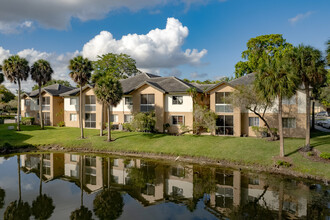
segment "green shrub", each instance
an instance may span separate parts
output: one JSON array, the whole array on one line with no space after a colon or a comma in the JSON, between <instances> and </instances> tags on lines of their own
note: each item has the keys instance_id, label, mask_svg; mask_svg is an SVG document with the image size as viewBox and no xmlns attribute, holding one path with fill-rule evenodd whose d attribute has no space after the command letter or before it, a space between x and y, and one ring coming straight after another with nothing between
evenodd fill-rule
<instances>
[{"instance_id":1,"label":"green shrub","mask_svg":"<svg viewBox=\"0 0 330 220\"><path fill-rule=\"evenodd\" d=\"M163 127L164 132L167 130L168 133L168 129L170 126L170 124L168 123L164 124Z\"/></svg>"},{"instance_id":2,"label":"green shrub","mask_svg":"<svg viewBox=\"0 0 330 220\"><path fill-rule=\"evenodd\" d=\"M330 159L330 153L322 153L321 152L320 157L326 159Z\"/></svg>"},{"instance_id":3,"label":"green shrub","mask_svg":"<svg viewBox=\"0 0 330 220\"><path fill-rule=\"evenodd\" d=\"M0 115L0 119L15 119L15 116L13 115Z\"/></svg>"},{"instance_id":4,"label":"green shrub","mask_svg":"<svg viewBox=\"0 0 330 220\"><path fill-rule=\"evenodd\" d=\"M132 122L131 123L133 129L137 131L148 132L154 132L156 131L155 127L156 121L155 113L153 112L149 112L145 113L141 112L135 115Z\"/></svg>"},{"instance_id":5,"label":"green shrub","mask_svg":"<svg viewBox=\"0 0 330 220\"><path fill-rule=\"evenodd\" d=\"M33 117L22 117L22 120L21 121L23 125L33 125L34 123L35 118Z\"/></svg>"},{"instance_id":6,"label":"green shrub","mask_svg":"<svg viewBox=\"0 0 330 220\"><path fill-rule=\"evenodd\" d=\"M279 166L289 167L292 165L290 163L285 161L279 160L275 163Z\"/></svg>"},{"instance_id":7,"label":"green shrub","mask_svg":"<svg viewBox=\"0 0 330 220\"><path fill-rule=\"evenodd\" d=\"M134 129L131 123L123 123L123 129L126 131L132 132Z\"/></svg>"},{"instance_id":8,"label":"green shrub","mask_svg":"<svg viewBox=\"0 0 330 220\"><path fill-rule=\"evenodd\" d=\"M59 121L61 122L57 123L57 126L60 127L65 127L65 122L63 121Z\"/></svg>"},{"instance_id":9,"label":"green shrub","mask_svg":"<svg viewBox=\"0 0 330 220\"><path fill-rule=\"evenodd\" d=\"M307 155L310 156L314 156L314 153L312 152L308 152Z\"/></svg>"}]
</instances>

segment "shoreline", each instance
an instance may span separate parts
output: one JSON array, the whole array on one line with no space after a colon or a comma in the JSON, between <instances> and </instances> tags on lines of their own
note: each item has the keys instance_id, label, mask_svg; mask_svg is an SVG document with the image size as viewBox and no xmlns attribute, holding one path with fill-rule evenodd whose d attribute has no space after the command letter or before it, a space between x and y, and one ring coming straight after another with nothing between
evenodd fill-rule
<instances>
[{"instance_id":1,"label":"shoreline","mask_svg":"<svg viewBox=\"0 0 330 220\"><path fill-rule=\"evenodd\" d=\"M296 171L291 170L284 167L279 167L274 164L273 166L268 166L257 164L247 164L243 162L236 162L228 160L218 159L214 159L206 157L200 157L184 155L172 155L164 153L157 153L133 151L125 151L119 150L115 151L111 150L100 150L88 148L83 148L65 147L58 145L36 146L31 145L27 146L21 147L16 147L13 149L4 149L1 153L0 151L0 156L6 156L14 154L30 153L35 152L35 153L40 152L46 151L50 152L69 153L69 152L82 153L100 154L107 155L115 155L129 157L135 157L151 159L163 160L175 162L180 162L204 165L220 166L228 168L237 169L250 170L254 172L263 172L271 174L289 176L298 178L302 178L312 180L321 181L327 184L330 182L330 179L327 179L324 177L303 173Z\"/></svg>"}]
</instances>

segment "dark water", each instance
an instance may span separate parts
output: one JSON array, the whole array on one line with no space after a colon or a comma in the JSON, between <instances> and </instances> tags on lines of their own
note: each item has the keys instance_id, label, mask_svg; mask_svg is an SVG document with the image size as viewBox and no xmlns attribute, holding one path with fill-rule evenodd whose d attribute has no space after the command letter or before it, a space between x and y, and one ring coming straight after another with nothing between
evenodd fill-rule
<instances>
[{"instance_id":1,"label":"dark water","mask_svg":"<svg viewBox=\"0 0 330 220\"><path fill-rule=\"evenodd\" d=\"M276 175L260 174L222 168L181 163L175 163L132 158L104 157L90 155L52 153L48 154L27 154L8 158L0 157L0 219L37 219L174 219L330 219L330 188L317 182L300 179L284 178Z\"/></svg>"}]
</instances>

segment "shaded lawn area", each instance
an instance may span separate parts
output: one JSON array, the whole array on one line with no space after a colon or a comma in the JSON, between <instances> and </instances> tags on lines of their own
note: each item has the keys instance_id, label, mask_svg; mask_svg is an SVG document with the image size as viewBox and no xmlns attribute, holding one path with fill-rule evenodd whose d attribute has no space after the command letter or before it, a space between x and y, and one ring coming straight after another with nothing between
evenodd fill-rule
<instances>
[{"instance_id":1,"label":"shaded lawn area","mask_svg":"<svg viewBox=\"0 0 330 220\"><path fill-rule=\"evenodd\" d=\"M80 140L80 128L68 128L48 127L44 130L39 130L39 126L22 126L22 131L18 132L13 130L7 130L8 124L4 125L0 125L0 146L7 142L14 146L18 147L23 145L30 144L37 146L48 145L59 145L69 148L77 148L81 147L100 150L121 151L149 152L154 153L162 153L172 155L182 155L202 157L207 157L213 159L221 159L244 164L252 164L264 166L272 166L274 162L271 157L279 155L279 141L273 142L263 139L259 139L251 137L205 136L186 135L182 136L173 136L162 134L154 134L134 132L130 132L112 131L114 142L110 143L106 142L106 137L99 137L99 130L91 129L84 129L85 133L86 139ZM330 163L312 162L302 156L297 150L300 147L304 144L304 139L290 138L285 138L285 152L292 160L294 165L291 169L304 173L325 177L330 180ZM312 145L322 152L330 152L330 134L323 132L314 132L312 135Z\"/></svg>"}]
</instances>

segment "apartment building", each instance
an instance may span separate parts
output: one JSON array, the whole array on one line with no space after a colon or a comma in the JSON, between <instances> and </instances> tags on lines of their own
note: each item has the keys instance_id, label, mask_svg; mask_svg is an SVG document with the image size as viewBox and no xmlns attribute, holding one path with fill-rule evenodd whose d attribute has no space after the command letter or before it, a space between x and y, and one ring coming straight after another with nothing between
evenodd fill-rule
<instances>
[{"instance_id":1,"label":"apartment building","mask_svg":"<svg viewBox=\"0 0 330 220\"><path fill-rule=\"evenodd\" d=\"M192 88L196 90L199 96L204 96L204 105L208 107L218 115L215 134L218 135L249 136L254 136L258 135L252 129L253 126L261 127L265 126L258 116L242 107L234 107L227 101L226 97L230 96L239 86L253 84L256 75L252 73L229 82L221 82L217 84L207 84L187 83L175 77L162 77L155 75L146 73L142 73L135 76L121 80L124 95L119 104L111 107L111 120L115 128L121 129L123 124L131 121L136 113L154 111L156 118L156 129L160 132L164 132L164 125L169 124L168 132L172 133L176 133L180 132L181 124L191 128L193 127L193 98L188 94L187 90ZM43 88L43 108L47 125L55 125L60 121L64 121L66 127L79 127L79 102L80 88L70 88L59 85L53 85L48 87ZM305 129L306 111L305 92L300 90L290 99L283 98L283 129L285 137L304 137ZM106 107L104 110L103 124L101 121L102 105L96 98L93 85L86 85L82 90L82 104L83 108L81 111L84 128L93 128L98 129L107 122ZM37 92L34 91L29 94L24 94L22 101L22 116L30 116L35 117L38 124L38 117ZM277 111L278 101L274 100L274 106L266 110L265 117L271 127L276 128L278 127Z\"/></svg>"}]
</instances>

